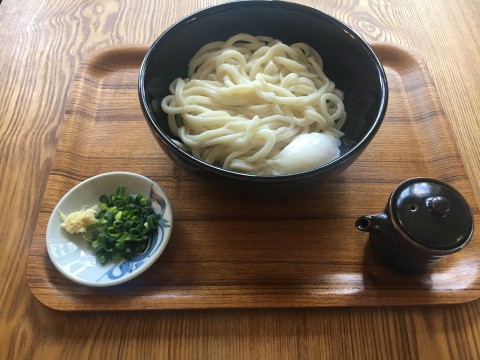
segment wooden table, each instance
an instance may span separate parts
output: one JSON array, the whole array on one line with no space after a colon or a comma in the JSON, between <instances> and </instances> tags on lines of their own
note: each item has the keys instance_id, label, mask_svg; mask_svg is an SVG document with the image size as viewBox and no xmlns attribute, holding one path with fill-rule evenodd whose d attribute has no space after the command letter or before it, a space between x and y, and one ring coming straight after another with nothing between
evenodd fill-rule
<instances>
[{"instance_id":1,"label":"wooden table","mask_svg":"<svg viewBox=\"0 0 480 360\"><path fill-rule=\"evenodd\" d=\"M392 307L347 307L335 308L194 310L117 312L60 312L49 309L34 298L26 280L27 259L63 118L68 91L77 66L91 51L112 45L131 44L149 44L174 21L198 9L221 2L217 1L115 1L29 0L21 2L5 0L0 4L0 179L0 231L2 248L0 266L1 306L0 359L44 358L55 359L84 358L242 358L281 359L302 358L409 359L480 358L480 301L455 305ZM480 150L477 139L480 134L480 22L480 3L473 0L323 1L305 0L297 2L317 8L344 21L370 41L395 43L409 48L424 58L432 77L478 200L480 195Z\"/></svg>"}]
</instances>

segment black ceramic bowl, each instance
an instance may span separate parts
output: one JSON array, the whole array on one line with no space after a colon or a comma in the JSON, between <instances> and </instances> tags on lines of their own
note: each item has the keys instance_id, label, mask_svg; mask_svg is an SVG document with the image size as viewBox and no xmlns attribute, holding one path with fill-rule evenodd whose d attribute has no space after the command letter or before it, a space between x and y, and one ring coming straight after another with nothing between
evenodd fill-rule
<instances>
[{"instance_id":1,"label":"black ceramic bowl","mask_svg":"<svg viewBox=\"0 0 480 360\"><path fill-rule=\"evenodd\" d=\"M387 108L388 94L387 80L382 66L372 49L362 38L346 25L332 17L310 7L281 1L238 1L211 7L195 13L179 21L164 32L153 44L146 55L139 73L139 91L140 103L147 121L162 149L177 163L207 178L209 182L256 193L283 193L307 188L324 180L349 166L362 152L373 138L382 123ZM168 85L177 77L187 78L187 63L203 45L215 41L223 41L238 33L246 33L273 37L287 43L306 42L318 51L324 62L324 72L344 93L344 102L348 118L342 129L345 135L342 139L341 156L328 164L306 171L289 175L267 176L250 175L229 171L203 162L174 144L167 122L167 115L151 104L154 99L161 99L169 94Z\"/></svg>"}]
</instances>

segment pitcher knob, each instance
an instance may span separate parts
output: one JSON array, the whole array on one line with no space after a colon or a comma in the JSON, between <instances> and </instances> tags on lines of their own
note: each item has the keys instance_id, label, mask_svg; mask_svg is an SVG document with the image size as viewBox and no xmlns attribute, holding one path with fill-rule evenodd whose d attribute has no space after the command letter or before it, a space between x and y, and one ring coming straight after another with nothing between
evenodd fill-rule
<instances>
[{"instance_id":1,"label":"pitcher knob","mask_svg":"<svg viewBox=\"0 0 480 360\"><path fill-rule=\"evenodd\" d=\"M444 216L450 211L450 203L448 199L442 196L437 196L433 197L427 198L426 203L427 208L437 214Z\"/></svg>"}]
</instances>

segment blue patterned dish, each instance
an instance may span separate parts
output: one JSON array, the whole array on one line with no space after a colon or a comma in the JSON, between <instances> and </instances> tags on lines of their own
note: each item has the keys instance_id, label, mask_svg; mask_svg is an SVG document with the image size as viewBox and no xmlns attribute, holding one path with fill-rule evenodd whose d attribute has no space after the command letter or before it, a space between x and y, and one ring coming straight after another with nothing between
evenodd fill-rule
<instances>
[{"instance_id":1,"label":"blue patterned dish","mask_svg":"<svg viewBox=\"0 0 480 360\"><path fill-rule=\"evenodd\" d=\"M46 236L47 251L55 267L66 277L73 281L83 285L102 287L116 285L127 281L139 275L151 266L159 257L167 245L172 229L173 222L171 206L165 193L156 183L144 176L127 172L112 172L98 175L88 179L72 188L58 203L52 213L47 227ZM148 247L144 252L131 260L122 260L118 262L108 262L104 265L100 264L82 234L71 235L61 228L62 219L60 213L66 214L79 210L83 207L90 207L99 203L99 195L114 193L119 184L124 184L128 193L135 193L150 197L154 211L161 219Z\"/></svg>"}]
</instances>

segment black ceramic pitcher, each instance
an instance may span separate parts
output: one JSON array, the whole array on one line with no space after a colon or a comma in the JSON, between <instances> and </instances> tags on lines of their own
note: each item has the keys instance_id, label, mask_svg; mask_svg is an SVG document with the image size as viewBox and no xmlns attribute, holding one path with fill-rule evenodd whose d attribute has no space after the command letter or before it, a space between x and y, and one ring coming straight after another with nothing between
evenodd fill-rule
<instances>
[{"instance_id":1,"label":"black ceramic pitcher","mask_svg":"<svg viewBox=\"0 0 480 360\"><path fill-rule=\"evenodd\" d=\"M378 214L362 216L355 221L356 229L370 233L370 240L374 253L388 265L401 272L415 274L426 272L434 266L443 257L461 250L471 239L473 232L473 217L469 206L466 201L457 190L445 183L434 179L424 178L414 178L406 181L397 186L391 194L384 212Z\"/></svg>"}]
</instances>

